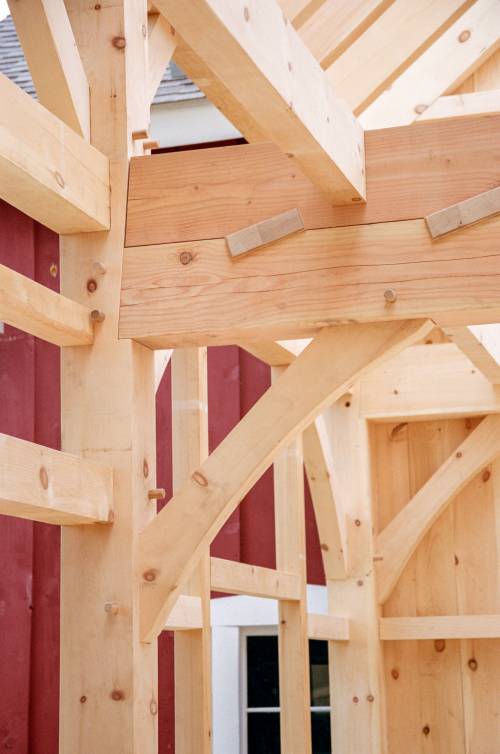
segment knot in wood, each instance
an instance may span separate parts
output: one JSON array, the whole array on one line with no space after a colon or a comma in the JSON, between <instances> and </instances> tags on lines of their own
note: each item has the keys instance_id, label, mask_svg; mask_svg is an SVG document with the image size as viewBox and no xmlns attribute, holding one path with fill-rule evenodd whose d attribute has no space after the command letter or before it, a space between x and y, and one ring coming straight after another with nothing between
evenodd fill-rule
<instances>
[{"instance_id":1,"label":"knot in wood","mask_svg":"<svg viewBox=\"0 0 500 754\"><path fill-rule=\"evenodd\" d=\"M357 696L353 696L352 700L354 704L357 704L359 702L359 698Z\"/></svg>"},{"instance_id":2,"label":"knot in wood","mask_svg":"<svg viewBox=\"0 0 500 754\"><path fill-rule=\"evenodd\" d=\"M208 486L208 481L206 477L200 472L199 471L195 471L192 475L192 479L199 485L204 487Z\"/></svg>"},{"instance_id":3,"label":"knot in wood","mask_svg":"<svg viewBox=\"0 0 500 754\"><path fill-rule=\"evenodd\" d=\"M416 114L422 114L427 108L428 110L428 105L422 103L415 106L414 110Z\"/></svg>"},{"instance_id":4,"label":"knot in wood","mask_svg":"<svg viewBox=\"0 0 500 754\"><path fill-rule=\"evenodd\" d=\"M126 39L122 36L117 36L113 37L112 42L113 46L118 49L122 49L125 48L126 44Z\"/></svg>"},{"instance_id":5,"label":"knot in wood","mask_svg":"<svg viewBox=\"0 0 500 754\"><path fill-rule=\"evenodd\" d=\"M156 580L157 576L157 571L153 569L151 569L143 573L143 579L147 582L152 582Z\"/></svg>"},{"instance_id":6,"label":"knot in wood","mask_svg":"<svg viewBox=\"0 0 500 754\"><path fill-rule=\"evenodd\" d=\"M399 671L397 668L393 668L391 671L391 675L394 680L398 680L399 678Z\"/></svg>"},{"instance_id":7,"label":"knot in wood","mask_svg":"<svg viewBox=\"0 0 500 754\"><path fill-rule=\"evenodd\" d=\"M79 700L82 704L86 703L87 699L88 698L84 695L82 695Z\"/></svg>"},{"instance_id":8,"label":"knot in wood","mask_svg":"<svg viewBox=\"0 0 500 754\"><path fill-rule=\"evenodd\" d=\"M149 475L149 467L148 463L146 459L144 459L143 464L143 474L144 478L147 478Z\"/></svg>"},{"instance_id":9,"label":"knot in wood","mask_svg":"<svg viewBox=\"0 0 500 754\"><path fill-rule=\"evenodd\" d=\"M491 472L487 469L483 471L482 478L483 482L487 482L490 478L491 476Z\"/></svg>"},{"instance_id":10,"label":"knot in wood","mask_svg":"<svg viewBox=\"0 0 500 754\"><path fill-rule=\"evenodd\" d=\"M111 699L115 701L122 701L125 697L124 692L118 689L114 689L111 693Z\"/></svg>"},{"instance_id":11,"label":"knot in wood","mask_svg":"<svg viewBox=\"0 0 500 754\"><path fill-rule=\"evenodd\" d=\"M425 725L422 730L423 734L426 736L428 736L430 732L430 727L427 725Z\"/></svg>"},{"instance_id":12,"label":"knot in wood","mask_svg":"<svg viewBox=\"0 0 500 754\"><path fill-rule=\"evenodd\" d=\"M192 253L189 251L182 251L179 256L179 260L182 265L187 265L192 261L193 257Z\"/></svg>"},{"instance_id":13,"label":"knot in wood","mask_svg":"<svg viewBox=\"0 0 500 754\"><path fill-rule=\"evenodd\" d=\"M434 642L434 647L436 651L440 653L444 651L446 647L446 643L444 639L436 639Z\"/></svg>"},{"instance_id":14,"label":"knot in wood","mask_svg":"<svg viewBox=\"0 0 500 754\"><path fill-rule=\"evenodd\" d=\"M58 170L54 171L54 176L56 181L61 188L65 188L65 181L62 175Z\"/></svg>"},{"instance_id":15,"label":"knot in wood","mask_svg":"<svg viewBox=\"0 0 500 754\"><path fill-rule=\"evenodd\" d=\"M98 323L102 323L105 319L105 315L102 311L95 309L91 311L90 316L92 322Z\"/></svg>"},{"instance_id":16,"label":"knot in wood","mask_svg":"<svg viewBox=\"0 0 500 754\"><path fill-rule=\"evenodd\" d=\"M471 658L470 660L469 658L468 665L469 669L473 671L473 672L477 671L478 667L478 663L476 659L475 658Z\"/></svg>"},{"instance_id":17,"label":"knot in wood","mask_svg":"<svg viewBox=\"0 0 500 754\"><path fill-rule=\"evenodd\" d=\"M469 30L465 30L460 33L458 37L458 41L461 43L468 41L471 36L471 31Z\"/></svg>"},{"instance_id":18,"label":"knot in wood","mask_svg":"<svg viewBox=\"0 0 500 754\"><path fill-rule=\"evenodd\" d=\"M374 696L371 694L370 694L366 696L367 700L367 701L371 703L374 702Z\"/></svg>"},{"instance_id":19,"label":"knot in wood","mask_svg":"<svg viewBox=\"0 0 500 754\"><path fill-rule=\"evenodd\" d=\"M40 482L44 490L48 489L48 474L46 469L42 466L39 471L39 476Z\"/></svg>"},{"instance_id":20,"label":"knot in wood","mask_svg":"<svg viewBox=\"0 0 500 754\"><path fill-rule=\"evenodd\" d=\"M150 703L150 711L151 715L156 716L158 712L158 705L156 701L157 700L152 699Z\"/></svg>"},{"instance_id":21,"label":"knot in wood","mask_svg":"<svg viewBox=\"0 0 500 754\"><path fill-rule=\"evenodd\" d=\"M86 286L89 293L92 293L96 291L98 286L96 280L94 279L89 279Z\"/></svg>"}]
</instances>

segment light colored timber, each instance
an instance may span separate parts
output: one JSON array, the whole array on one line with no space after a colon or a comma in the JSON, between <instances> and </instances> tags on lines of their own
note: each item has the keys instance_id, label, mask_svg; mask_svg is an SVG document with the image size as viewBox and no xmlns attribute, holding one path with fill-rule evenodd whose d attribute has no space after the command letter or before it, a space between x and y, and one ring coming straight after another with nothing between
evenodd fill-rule
<instances>
[{"instance_id":1,"label":"light colored timber","mask_svg":"<svg viewBox=\"0 0 500 754\"><path fill-rule=\"evenodd\" d=\"M230 252L233 257L256 250L273 242L289 236L300 231L304 230L304 224L299 210L293 209L262 221L253 225L247 227L226 236L226 241Z\"/></svg>"},{"instance_id":2,"label":"light colored timber","mask_svg":"<svg viewBox=\"0 0 500 754\"><path fill-rule=\"evenodd\" d=\"M94 335L89 308L71 300L3 265L0 265L0 320L51 343L61 346L77 346L90 345L93 341Z\"/></svg>"},{"instance_id":3,"label":"light colored timber","mask_svg":"<svg viewBox=\"0 0 500 754\"><path fill-rule=\"evenodd\" d=\"M331 402L342 395L350 384L367 370L424 336L432 327L432 323L419 321L376 324L367 326L351 325L340 328L325 328L243 418L200 467L196 470L152 523L148 525L139 537L137 571L141 584L142 639L151 641L161 628L164 619L185 582L195 568L200 556L243 497L292 437L302 430Z\"/></svg>"},{"instance_id":4,"label":"light colored timber","mask_svg":"<svg viewBox=\"0 0 500 754\"><path fill-rule=\"evenodd\" d=\"M349 641L349 619L345 617L330 615L317 614L309 613L307 617L308 623L308 633L309 639L332 641Z\"/></svg>"},{"instance_id":5,"label":"light colored timber","mask_svg":"<svg viewBox=\"0 0 500 754\"><path fill-rule=\"evenodd\" d=\"M154 357L155 365L155 390L157 391L159 387L162 380L164 374L170 361L173 351L172 349L161 350L155 351Z\"/></svg>"},{"instance_id":6,"label":"light colored timber","mask_svg":"<svg viewBox=\"0 0 500 754\"><path fill-rule=\"evenodd\" d=\"M153 102L155 96L166 69L174 53L176 45L176 41L175 32L165 19L158 13L150 13L148 16L148 65L149 69L148 82L148 95L150 102Z\"/></svg>"},{"instance_id":7,"label":"light colored timber","mask_svg":"<svg viewBox=\"0 0 500 754\"><path fill-rule=\"evenodd\" d=\"M203 627L203 619L201 599L199 596L185 595L180 595L168 617L165 624L164 630L171 631L188 631L201 630Z\"/></svg>"},{"instance_id":8,"label":"light colored timber","mask_svg":"<svg viewBox=\"0 0 500 754\"><path fill-rule=\"evenodd\" d=\"M250 112L264 135L297 162L313 182L336 204L346 204L365 198L363 133L344 102L337 98L320 66L275 2L255 3L251 9L241 0L228 3L224 0L195 0L189 3L179 3L174 0L157 0L156 7L167 18L194 53L207 63L214 75L231 94L228 111L222 105L222 110L246 137L246 112ZM188 67L185 71L204 90L205 82L196 78L197 69ZM234 99L245 113L241 119L233 109Z\"/></svg>"},{"instance_id":9,"label":"light colored timber","mask_svg":"<svg viewBox=\"0 0 500 754\"><path fill-rule=\"evenodd\" d=\"M113 490L112 469L101 464L6 435L0 434L0 514L60 525L77 525L112 522Z\"/></svg>"},{"instance_id":10,"label":"light colored timber","mask_svg":"<svg viewBox=\"0 0 500 754\"><path fill-rule=\"evenodd\" d=\"M213 590L231 594L240 594L274 599L295 600L300 599L300 585L298 576L293 573L212 557L211 561L211 585Z\"/></svg>"},{"instance_id":11,"label":"light colored timber","mask_svg":"<svg viewBox=\"0 0 500 754\"><path fill-rule=\"evenodd\" d=\"M107 157L88 143L58 118L1 74L0 79L0 97L2 104L0 115L0 197L26 214L60 234L101 230L109 228L109 163Z\"/></svg>"},{"instance_id":12,"label":"light colored timber","mask_svg":"<svg viewBox=\"0 0 500 754\"><path fill-rule=\"evenodd\" d=\"M323 416L319 416L303 433L304 461L317 524L326 579L346 578L349 567L349 551L348 547L345 503L344 496L346 491L342 482L342 474L339 475L338 463L332 453L327 424Z\"/></svg>"},{"instance_id":13,"label":"light colored timber","mask_svg":"<svg viewBox=\"0 0 500 754\"><path fill-rule=\"evenodd\" d=\"M500 252L497 244L500 219L494 218L433 242L423 220L307 231L275 243L265 253L242 256L236 265L229 256L223 239L174 245L159 245L125 249L119 337L136 339L152 348L164 348L198 344L227 344L252 340L312 337L324 325L419 317L435 317L440 325L459 324L476 324L500 321L498 290L500 283ZM189 265L182 264L181 255L191 254Z\"/></svg>"},{"instance_id":14,"label":"light colored timber","mask_svg":"<svg viewBox=\"0 0 500 754\"><path fill-rule=\"evenodd\" d=\"M439 97L418 117L418 122L424 121L457 118L461 118L471 116L480 116L495 115L500 113L500 90L493 90L489 91L484 91L450 95Z\"/></svg>"},{"instance_id":15,"label":"light colored timber","mask_svg":"<svg viewBox=\"0 0 500 754\"><path fill-rule=\"evenodd\" d=\"M447 639L477 639L500 638L500 615L478 615L426 616L380 618L380 638L385 641Z\"/></svg>"},{"instance_id":16,"label":"light colored timber","mask_svg":"<svg viewBox=\"0 0 500 754\"><path fill-rule=\"evenodd\" d=\"M484 418L480 424L442 465L377 537L376 548L382 559L377 565L378 602L383 603L388 599L406 564L427 532L453 498L483 469L497 457L500 452L500 416L495 415Z\"/></svg>"},{"instance_id":17,"label":"light colored timber","mask_svg":"<svg viewBox=\"0 0 500 754\"><path fill-rule=\"evenodd\" d=\"M402 127L367 132L365 141L368 201L348 207L333 207L330 201L278 147L269 143L252 144L183 151L131 159L127 217L126 246L220 238L296 206L300 210L306 229L322 228L420 218L490 189L498 182L497 162L500 158L500 148L494 136L500 128L500 115L488 119L472 117L443 122L415 123L412 128Z\"/></svg>"},{"instance_id":18,"label":"light colored timber","mask_svg":"<svg viewBox=\"0 0 500 754\"><path fill-rule=\"evenodd\" d=\"M22 46L25 58L28 64L39 102L76 132L88 140L90 133L90 118L89 85L76 44L71 26L63 0L8 0L9 9L15 24L16 32Z\"/></svg>"},{"instance_id":19,"label":"light colored timber","mask_svg":"<svg viewBox=\"0 0 500 754\"><path fill-rule=\"evenodd\" d=\"M356 114L360 113L444 32L469 7L473 4L473 0L414 0L410 3L406 0L397 0L327 69L327 74L335 87L338 94L343 97Z\"/></svg>"},{"instance_id":20,"label":"light colored timber","mask_svg":"<svg viewBox=\"0 0 500 754\"><path fill-rule=\"evenodd\" d=\"M298 601L280 600L278 604L278 642L280 706L280 731L281 751L290 754L312 754L312 738L310 710L311 696L310 679L307 598L306 549L302 438L299 434L275 459L273 467L276 561L277 569L293 572L299 580L300 597ZM285 371L286 367L274 367L271 371L271 381L277 383Z\"/></svg>"},{"instance_id":21,"label":"light colored timber","mask_svg":"<svg viewBox=\"0 0 500 754\"><path fill-rule=\"evenodd\" d=\"M445 327L446 334L464 353L470 360L485 376L492 384L496 385L500 384L500 325L491 324L489 325L462 327Z\"/></svg>"},{"instance_id":22,"label":"light colored timber","mask_svg":"<svg viewBox=\"0 0 500 754\"><path fill-rule=\"evenodd\" d=\"M244 349L262 361L270 366L285 366L291 363L295 358L295 354L288 348L284 345L287 341L281 342L269 340L267 341L247 341L239 343L240 347ZM307 344L308 341L294 341L297 342L303 342Z\"/></svg>"},{"instance_id":23,"label":"light colored timber","mask_svg":"<svg viewBox=\"0 0 500 754\"><path fill-rule=\"evenodd\" d=\"M284 13L290 21L292 21L297 28L303 23L303 19L309 17L321 3L324 0L278 0L279 4L283 10Z\"/></svg>"},{"instance_id":24,"label":"light colored timber","mask_svg":"<svg viewBox=\"0 0 500 754\"><path fill-rule=\"evenodd\" d=\"M379 422L392 421L404 423L409 421L442 418L467 417L500 412L500 387L495 387L454 344L445 343L431 346L415 346L407 349L371 372L360 383L361 414L367 419Z\"/></svg>"},{"instance_id":25,"label":"light colored timber","mask_svg":"<svg viewBox=\"0 0 500 754\"><path fill-rule=\"evenodd\" d=\"M117 318L124 233L129 157L140 144L131 135L149 122L149 103L147 99L147 4L133 0L89 4L84 0L66 0L65 4L89 80L91 109L91 141L111 162L111 231L61 238L61 293L77 301L88 303L107 314L105 319L96 329L92 348L64 349L61 357L62 449L113 467L114 487L114 526L63 527L61 542L60 754L111 754L158 754L157 647L140 643L138 595L134 572L138 534L155 514L157 502L148 500L148 491L156 487L154 356L151 351L135 344L117 341ZM98 288L89 296L87 280L96 263L107 271L98 278ZM116 603L117 614L105 610L108 602Z\"/></svg>"},{"instance_id":26,"label":"light colored timber","mask_svg":"<svg viewBox=\"0 0 500 754\"><path fill-rule=\"evenodd\" d=\"M183 591L198 601L201 624L177 636L174 645L175 737L175 754L210 754L212 750L211 652L210 603L210 557L208 546L199 559L192 574L183 587ZM177 349L172 355L172 466L174 495L184 484L208 456L208 416L207 349Z\"/></svg>"},{"instance_id":27,"label":"light colored timber","mask_svg":"<svg viewBox=\"0 0 500 754\"><path fill-rule=\"evenodd\" d=\"M497 0L478 0L385 91L364 111L360 119L366 129L408 125L412 123L420 114L440 96L454 90L500 46L500 8Z\"/></svg>"},{"instance_id":28,"label":"light colored timber","mask_svg":"<svg viewBox=\"0 0 500 754\"><path fill-rule=\"evenodd\" d=\"M384 13L394 0L324 0L318 9L300 29L300 35L324 69L328 68L340 55Z\"/></svg>"},{"instance_id":29,"label":"light colored timber","mask_svg":"<svg viewBox=\"0 0 500 754\"><path fill-rule=\"evenodd\" d=\"M500 213L500 186L470 198L429 215L425 219L431 236L435 239L464 227L471 225Z\"/></svg>"}]
</instances>

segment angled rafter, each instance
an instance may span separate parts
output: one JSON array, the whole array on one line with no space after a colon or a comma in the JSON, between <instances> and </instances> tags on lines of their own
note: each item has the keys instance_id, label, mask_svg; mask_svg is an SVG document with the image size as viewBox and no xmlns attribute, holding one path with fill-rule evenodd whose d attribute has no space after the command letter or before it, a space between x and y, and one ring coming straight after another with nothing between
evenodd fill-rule
<instances>
[{"instance_id":1,"label":"angled rafter","mask_svg":"<svg viewBox=\"0 0 500 754\"><path fill-rule=\"evenodd\" d=\"M440 96L455 89L472 72L482 64L500 45L500 6L496 0L479 0L460 18L425 52L374 102L365 110L360 119L364 127L368 129L407 125L413 122L419 115Z\"/></svg>"},{"instance_id":2,"label":"angled rafter","mask_svg":"<svg viewBox=\"0 0 500 754\"><path fill-rule=\"evenodd\" d=\"M111 468L95 462L2 434L0 434L0 466L2 470L0 477L0 514L60 525L78 525L110 522L112 518L113 477Z\"/></svg>"},{"instance_id":3,"label":"angled rafter","mask_svg":"<svg viewBox=\"0 0 500 754\"><path fill-rule=\"evenodd\" d=\"M325 406L344 393L348 385L383 358L388 358L430 330L431 323L421 321L376 324L367 326L351 325L339 328L325 328L283 374L183 486L170 502L140 536L138 558L138 574L141 578L141 618L143 639L151 641L158 632L182 585L189 577L203 552L237 504L292 437L306 427Z\"/></svg>"},{"instance_id":4,"label":"angled rafter","mask_svg":"<svg viewBox=\"0 0 500 754\"><path fill-rule=\"evenodd\" d=\"M94 335L90 309L63 296L7 267L0 265L0 319L15 327L59 346L75 346L92 344Z\"/></svg>"},{"instance_id":5,"label":"angled rafter","mask_svg":"<svg viewBox=\"0 0 500 754\"><path fill-rule=\"evenodd\" d=\"M380 638L387 641L410 640L455 639L477 639L500 638L500 615L489 615L476 614L468 615L398 617L380 618Z\"/></svg>"},{"instance_id":6,"label":"angled rafter","mask_svg":"<svg viewBox=\"0 0 500 754\"><path fill-rule=\"evenodd\" d=\"M336 204L347 204L365 197L363 132L342 100L337 99L320 66L306 47L275 1L255 3L250 10L243 0L228 3L223 0L198 0L188 3L179 3L174 0L158 0L156 5L198 57L207 63L215 76L232 95L231 107L226 113L247 138L246 123L248 112L268 139L294 158L304 171ZM184 60L184 69L202 89L206 88L207 81L197 79L197 66L189 67L189 60ZM238 112L233 111L234 100L238 106Z\"/></svg>"},{"instance_id":7,"label":"angled rafter","mask_svg":"<svg viewBox=\"0 0 500 754\"><path fill-rule=\"evenodd\" d=\"M484 91L442 96L437 99L418 117L418 121L436 120L472 116L497 115L500 111L500 90L492 90L490 91Z\"/></svg>"},{"instance_id":8,"label":"angled rafter","mask_svg":"<svg viewBox=\"0 0 500 754\"><path fill-rule=\"evenodd\" d=\"M500 325L495 324L481 326L449 327L445 328L446 335L459 347L470 360L485 376L492 384L496 385L500 384Z\"/></svg>"},{"instance_id":9,"label":"angled rafter","mask_svg":"<svg viewBox=\"0 0 500 754\"><path fill-rule=\"evenodd\" d=\"M383 603L388 599L405 566L429 529L450 502L480 470L493 461L500 452L500 417L496 415L485 418L481 423L445 462L377 537L376 549L381 558L378 568L377 581L379 602Z\"/></svg>"},{"instance_id":10,"label":"angled rafter","mask_svg":"<svg viewBox=\"0 0 500 754\"><path fill-rule=\"evenodd\" d=\"M300 599L300 587L298 575L289 572L276 570L218 558L211 557L211 585L214 590L231 594L241 594L275 599L296 600Z\"/></svg>"},{"instance_id":11,"label":"angled rafter","mask_svg":"<svg viewBox=\"0 0 500 754\"><path fill-rule=\"evenodd\" d=\"M75 131L88 140L90 131L90 117L89 86L63 0L32 0L28 2L9 0L9 7L36 90L38 101Z\"/></svg>"},{"instance_id":12,"label":"angled rafter","mask_svg":"<svg viewBox=\"0 0 500 754\"><path fill-rule=\"evenodd\" d=\"M497 238L500 219L494 218L433 243L423 220L356 226L308 231L278 242L261 254L246 255L235 264L228 254L223 239L125 249L120 321L120 337L136 339L154 349L194 344L228 344L247 340L310 337L323 325L355 320L366 321L421 317L438 317L440 325L496 322L500 316L497 291L500 266ZM187 252L189 264L182 263Z\"/></svg>"},{"instance_id":13,"label":"angled rafter","mask_svg":"<svg viewBox=\"0 0 500 754\"><path fill-rule=\"evenodd\" d=\"M171 59L175 50L176 44L176 39L174 31L165 19L158 13L149 13L148 18L148 57L149 77L148 88L149 92L148 97L151 103L154 98L167 66Z\"/></svg>"},{"instance_id":14,"label":"angled rafter","mask_svg":"<svg viewBox=\"0 0 500 754\"><path fill-rule=\"evenodd\" d=\"M2 75L0 79L0 99L2 103L0 114L0 197L56 232L62 234L109 229L109 160L39 103Z\"/></svg>"},{"instance_id":15,"label":"angled rafter","mask_svg":"<svg viewBox=\"0 0 500 754\"><path fill-rule=\"evenodd\" d=\"M340 96L344 97L355 113L360 113L449 26L472 4L472 0L414 0L410 3L406 0L396 0L377 21L376 21L328 68L327 73Z\"/></svg>"}]
</instances>

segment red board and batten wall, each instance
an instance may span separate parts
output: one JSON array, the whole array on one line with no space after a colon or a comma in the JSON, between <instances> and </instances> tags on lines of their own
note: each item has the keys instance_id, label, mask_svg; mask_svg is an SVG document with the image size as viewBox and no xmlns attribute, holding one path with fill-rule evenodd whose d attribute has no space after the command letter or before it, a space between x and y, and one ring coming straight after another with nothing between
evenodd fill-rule
<instances>
[{"instance_id":1,"label":"red board and batten wall","mask_svg":"<svg viewBox=\"0 0 500 754\"><path fill-rule=\"evenodd\" d=\"M59 579L59 527L0 516L0 750L17 754L58 754ZM0 336L0 432L58 449L60 445L60 403L59 352L57 348L6 325ZM210 446L212 451L270 384L269 368L236 346L208 349ZM218 556L274 568L274 521L272 497L272 473L270 469L250 492L213 543L212 553ZM55 290L59 287L57 236L6 204L0 201L0 262ZM173 636L164 633L160 639L160 754L174 752L173 709ZM171 437L170 370L168 368L157 394L157 433L158 485L167 488L167 499L171 494ZM306 509L309 583L323 583L324 578L316 528L310 500L307 494Z\"/></svg>"}]
</instances>

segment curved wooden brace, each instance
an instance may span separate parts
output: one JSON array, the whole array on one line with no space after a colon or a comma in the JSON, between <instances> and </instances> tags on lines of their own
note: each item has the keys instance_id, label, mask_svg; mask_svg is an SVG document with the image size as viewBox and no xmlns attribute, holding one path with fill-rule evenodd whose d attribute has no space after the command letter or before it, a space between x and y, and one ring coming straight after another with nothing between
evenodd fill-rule
<instances>
[{"instance_id":1,"label":"curved wooden brace","mask_svg":"<svg viewBox=\"0 0 500 754\"><path fill-rule=\"evenodd\" d=\"M378 599L381 604L386 602L410 558L425 535L450 502L483 467L491 463L500 453L500 415L493 415L484 419L480 424L443 464L410 501L385 528L377 538L376 549L382 559L377 568Z\"/></svg>"},{"instance_id":2,"label":"curved wooden brace","mask_svg":"<svg viewBox=\"0 0 500 754\"><path fill-rule=\"evenodd\" d=\"M146 528L139 538L137 558L137 573L140 579L141 633L143 640L150 641L162 630L165 618L180 592L182 585L194 570L204 549L208 546L229 516L244 496L293 436L302 431L325 407L343 394L354 380L358 379L371 367L425 336L432 328L432 322L421 320L338 326L323 329L315 339L261 398L210 456L189 478L170 502Z\"/></svg>"}]
</instances>

